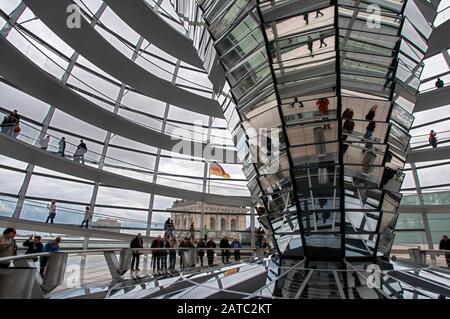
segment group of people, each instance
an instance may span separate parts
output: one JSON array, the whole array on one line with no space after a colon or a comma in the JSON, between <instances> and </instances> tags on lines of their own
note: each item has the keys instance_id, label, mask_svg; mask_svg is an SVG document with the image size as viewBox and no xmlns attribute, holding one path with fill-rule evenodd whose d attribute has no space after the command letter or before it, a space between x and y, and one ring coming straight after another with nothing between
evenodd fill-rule
<instances>
[{"instance_id":1,"label":"group of people","mask_svg":"<svg viewBox=\"0 0 450 319\"><path fill-rule=\"evenodd\" d=\"M84 156L87 152L88 151L87 146L83 140L80 140L80 142L76 150L73 155L73 160L78 163L85 164L85 160ZM65 137L61 137L61 138L58 143L58 150L56 154L62 157L65 157L65 152L67 143L65 139Z\"/></svg>"},{"instance_id":2,"label":"group of people","mask_svg":"<svg viewBox=\"0 0 450 319\"><path fill-rule=\"evenodd\" d=\"M372 149L373 145L372 141L374 133L376 126L374 119L376 115L376 111L378 107L379 106L375 105L370 108L369 112L365 115L365 120L369 122L366 128L366 131L364 135L364 140L368 140L365 145L365 148L361 151L365 153L366 149Z\"/></svg>"},{"instance_id":3,"label":"group of people","mask_svg":"<svg viewBox=\"0 0 450 319\"><path fill-rule=\"evenodd\" d=\"M305 13L303 14L303 18L304 20L306 25L310 24L309 23L309 13ZM320 9L318 10L316 10L316 14L315 18L318 18L320 14L321 17L325 16L324 15L321 11Z\"/></svg>"},{"instance_id":4,"label":"group of people","mask_svg":"<svg viewBox=\"0 0 450 319\"><path fill-rule=\"evenodd\" d=\"M3 133L15 137L19 135L21 130L20 125L21 116L19 115L17 110L14 110L8 114L4 116L3 120L0 125L1 131ZM76 150L73 155L73 159L75 162L85 164L84 155L88 152L87 146L83 140L81 140ZM47 150L49 145L50 139L50 135L43 134L43 136L38 139L37 143L37 147L42 150ZM55 154L65 158L66 147L67 143L65 137L61 137L58 143L58 150Z\"/></svg>"},{"instance_id":5,"label":"group of people","mask_svg":"<svg viewBox=\"0 0 450 319\"><path fill-rule=\"evenodd\" d=\"M49 205L47 205L48 211L48 215L46 220L45 223L49 223L53 224L56 217L57 209L56 202L57 201L53 199ZM81 227L85 226L87 228L89 227L89 223L92 219L92 215L93 215L90 207L86 205L85 209L84 216L80 226Z\"/></svg>"},{"instance_id":6,"label":"group of people","mask_svg":"<svg viewBox=\"0 0 450 319\"><path fill-rule=\"evenodd\" d=\"M367 149L371 149L373 145L372 141L374 132L376 127L375 118L378 105L375 105L370 108L364 119L369 122L366 128L364 136L363 135L364 140L368 140L365 145L365 149L363 149L363 153ZM355 125L353 120L354 112L351 108L347 108L342 115L342 119L344 120L343 127L343 141L347 140L349 134L353 132ZM328 98L319 98L316 103L317 105L323 121L327 121L329 112L329 102ZM324 125L324 129L331 129L330 124L326 123ZM349 146L345 146L343 151L346 152Z\"/></svg>"},{"instance_id":7,"label":"group of people","mask_svg":"<svg viewBox=\"0 0 450 319\"><path fill-rule=\"evenodd\" d=\"M310 52L311 57L314 57L314 40L311 35L308 35L306 44L308 49ZM323 46L327 47L328 45L325 41L325 37L326 37L325 33L321 32L319 34L320 45L319 49L323 47Z\"/></svg>"},{"instance_id":8,"label":"group of people","mask_svg":"<svg viewBox=\"0 0 450 319\"><path fill-rule=\"evenodd\" d=\"M27 248L25 254L32 254L45 253L58 252L60 249L61 237L57 237L53 240L49 241L44 245L41 241L41 236L35 235L30 235L27 240L23 241L23 246ZM6 228L3 232L3 236L0 237L0 258L13 256L17 255L18 247L15 238L16 234L16 230L13 228ZM48 256L42 256L38 257L34 257L32 261L37 262L39 258L40 266L40 272L41 276L44 276L46 266L48 260ZM7 268L10 266L10 262L9 261L5 262L0 262L0 268Z\"/></svg>"},{"instance_id":9,"label":"group of people","mask_svg":"<svg viewBox=\"0 0 450 319\"><path fill-rule=\"evenodd\" d=\"M377 109L379 105L373 105L369 110L364 119L370 123L366 126L366 130L362 139L366 140L365 147L361 152L365 152L367 148L370 150L373 146L372 139L373 141L373 136L376 126L374 119L375 119ZM350 134L352 134L355 126L355 122L353 121L354 111L350 108L346 108L342 114L343 126L343 141L345 142ZM343 147L343 151L344 155L348 149L348 145L344 143Z\"/></svg>"},{"instance_id":10,"label":"group of people","mask_svg":"<svg viewBox=\"0 0 450 319\"><path fill-rule=\"evenodd\" d=\"M212 238L206 240L203 238L196 240L188 236L183 239L178 241L175 235L171 234L167 234L167 236L158 235L151 243L152 253L151 268L155 271L175 270L177 252L178 250L180 269L184 269L188 266L184 263L187 259L187 253L189 248L197 248L197 261L202 268L204 265L204 258L206 254L208 266L213 266L216 244ZM223 236L219 244L221 251L222 262L226 264L230 262L231 251L232 249L235 261L240 261L241 257L240 249L242 248L242 244L237 238L233 238L231 243L228 241L227 236ZM139 249L144 248L142 236L140 233L131 241L130 246L133 250L132 254L131 271L139 271L140 257L141 253Z\"/></svg>"},{"instance_id":11,"label":"group of people","mask_svg":"<svg viewBox=\"0 0 450 319\"><path fill-rule=\"evenodd\" d=\"M16 138L20 133L21 130L20 125L20 115L19 115L17 110L14 110L7 115L5 115L0 125L1 131L3 133L12 136Z\"/></svg>"},{"instance_id":12,"label":"group of people","mask_svg":"<svg viewBox=\"0 0 450 319\"><path fill-rule=\"evenodd\" d=\"M313 45L314 41L312 37L309 35L308 34L307 41L307 47L310 52L310 53L313 58L313 50L314 52ZM325 34L323 34L322 31L319 35L320 43L320 48L324 47L323 46L327 47L327 43L325 41ZM305 13L302 15L306 25L310 24L309 23L309 13ZM316 10L316 14L315 18L318 18L320 14L321 18L324 14L319 10Z\"/></svg>"}]
</instances>

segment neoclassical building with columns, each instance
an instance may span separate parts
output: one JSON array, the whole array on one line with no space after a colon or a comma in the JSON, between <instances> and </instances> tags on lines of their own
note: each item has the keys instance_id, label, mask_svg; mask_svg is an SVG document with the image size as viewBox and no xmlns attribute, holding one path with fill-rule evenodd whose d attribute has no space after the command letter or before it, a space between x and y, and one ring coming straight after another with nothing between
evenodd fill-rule
<instances>
[{"instance_id":1,"label":"neoclassical building with columns","mask_svg":"<svg viewBox=\"0 0 450 319\"><path fill-rule=\"evenodd\" d=\"M246 217L244 214L248 214L248 209L244 208L209 204L205 204L204 211L205 211L205 215L204 223L209 231L208 237L213 237L215 241L225 235L227 236L230 241L234 236L241 240L242 231L246 230ZM175 230L175 235L179 238L189 236L189 229L192 222L194 222L195 232L196 230L195 237L200 239L201 221L202 203L188 200L177 200L173 202L171 210L171 218L173 219Z\"/></svg>"}]
</instances>

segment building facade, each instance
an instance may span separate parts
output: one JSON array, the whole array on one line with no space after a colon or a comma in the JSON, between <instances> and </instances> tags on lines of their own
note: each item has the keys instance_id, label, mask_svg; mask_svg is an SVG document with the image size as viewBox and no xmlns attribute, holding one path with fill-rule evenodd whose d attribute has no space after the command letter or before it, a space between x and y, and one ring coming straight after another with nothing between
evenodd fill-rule
<instances>
[{"instance_id":1,"label":"building facade","mask_svg":"<svg viewBox=\"0 0 450 319\"><path fill-rule=\"evenodd\" d=\"M242 237L242 233L246 228L246 216L242 214L248 213L248 209L244 208L219 205L205 204L204 210L205 212L204 219L204 223L209 231L208 237L212 237L215 241L225 235L230 239L236 236L240 241ZM178 238L189 236L189 231L191 223L194 222L195 236L197 238L201 237L201 215L197 213L202 211L203 203L187 200L178 200L173 203L171 210L171 218L174 220L175 234Z\"/></svg>"},{"instance_id":2,"label":"building facade","mask_svg":"<svg viewBox=\"0 0 450 319\"><path fill-rule=\"evenodd\" d=\"M121 223L116 220L117 219L105 218L101 218L99 219L98 219L92 223L92 227L109 228L110 231L120 233Z\"/></svg>"}]
</instances>

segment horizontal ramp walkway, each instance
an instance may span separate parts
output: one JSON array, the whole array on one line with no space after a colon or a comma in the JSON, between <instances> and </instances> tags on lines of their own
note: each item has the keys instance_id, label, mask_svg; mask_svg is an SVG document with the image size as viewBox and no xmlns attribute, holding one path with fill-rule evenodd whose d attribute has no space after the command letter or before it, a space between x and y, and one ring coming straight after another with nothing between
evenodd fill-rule
<instances>
[{"instance_id":1,"label":"horizontal ramp walkway","mask_svg":"<svg viewBox=\"0 0 450 319\"><path fill-rule=\"evenodd\" d=\"M425 59L433 56L441 52L450 48L450 44L448 40L450 33L450 20L446 21L433 30L427 44L428 44L428 49L425 55Z\"/></svg>"},{"instance_id":2,"label":"horizontal ramp walkway","mask_svg":"<svg viewBox=\"0 0 450 319\"><path fill-rule=\"evenodd\" d=\"M418 213L437 214L448 214L450 211L450 205L446 204L441 204L443 205L400 205L398 209L399 214L400 213Z\"/></svg>"},{"instance_id":3,"label":"horizontal ramp walkway","mask_svg":"<svg viewBox=\"0 0 450 319\"><path fill-rule=\"evenodd\" d=\"M424 162L441 160L450 159L450 146L443 146L441 147L424 149L414 150L408 153L407 162L410 163Z\"/></svg>"},{"instance_id":4,"label":"horizontal ramp walkway","mask_svg":"<svg viewBox=\"0 0 450 319\"><path fill-rule=\"evenodd\" d=\"M249 197L229 196L213 194L207 194L186 189L177 188L161 185L127 177L127 176L116 174L85 165L79 164L73 161L53 154L47 151L43 150L4 134L0 134L0 154L14 159L73 176L110 186L163 196L179 198L219 205L236 206L243 207L252 205Z\"/></svg>"},{"instance_id":5,"label":"horizontal ramp walkway","mask_svg":"<svg viewBox=\"0 0 450 319\"><path fill-rule=\"evenodd\" d=\"M180 33L171 26L143 0L103 0L107 5L123 20L136 32L144 38L150 43L162 50L177 58L198 68L203 69L203 64L194 47L192 40Z\"/></svg>"},{"instance_id":6,"label":"horizontal ramp walkway","mask_svg":"<svg viewBox=\"0 0 450 319\"><path fill-rule=\"evenodd\" d=\"M422 93L417 96L416 104L415 105L414 112L419 112L444 106L450 104L450 85L449 85L442 88Z\"/></svg>"},{"instance_id":7,"label":"horizontal ramp walkway","mask_svg":"<svg viewBox=\"0 0 450 319\"><path fill-rule=\"evenodd\" d=\"M0 227L12 227L19 230L57 234L74 236L79 237L83 237L107 239L126 241L130 241L137 235L133 234L117 233L117 232L92 229L87 229L78 227L59 224L53 224L21 219L0 216ZM148 240L152 238L142 236Z\"/></svg>"}]
</instances>

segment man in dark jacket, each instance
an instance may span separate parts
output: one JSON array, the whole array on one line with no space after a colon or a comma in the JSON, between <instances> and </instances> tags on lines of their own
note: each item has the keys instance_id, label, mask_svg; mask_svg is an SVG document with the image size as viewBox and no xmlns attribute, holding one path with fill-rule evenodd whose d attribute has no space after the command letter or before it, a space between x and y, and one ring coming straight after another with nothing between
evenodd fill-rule
<instances>
[{"instance_id":1,"label":"man in dark jacket","mask_svg":"<svg viewBox=\"0 0 450 319\"><path fill-rule=\"evenodd\" d=\"M161 235L157 235L159 236L155 239L153 241L150 247L156 250L152 250L152 258L153 266L153 270L154 272L156 268L159 271L161 268L161 261L162 251L155 248L164 248L164 243L161 237Z\"/></svg>"},{"instance_id":2,"label":"man in dark jacket","mask_svg":"<svg viewBox=\"0 0 450 319\"><path fill-rule=\"evenodd\" d=\"M43 249L43 245L41 242L41 238L40 236L36 236L30 235L29 237L23 244L24 247L27 247L27 252L26 250L25 254L33 254L42 253ZM36 257L32 259L35 262L39 259Z\"/></svg>"},{"instance_id":3,"label":"man in dark jacket","mask_svg":"<svg viewBox=\"0 0 450 319\"><path fill-rule=\"evenodd\" d=\"M139 263L140 255L139 251L137 251L133 250L132 255L131 271L133 271L136 269L137 271L141 270L139 268ZM139 248L143 248L143 242L142 237L140 233L138 233L136 237L132 240L130 244L130 248L138 249Z\"/></svg>"},{"instance_id":4,"label":"man in dark jacket","mask_svg":"<svg viewBox=\"0 0 450 319\"><path fill-rule=\"evenodd\" d=\"M216 245L212 238L210 238L208 242L205 244L206 248L210 248L207 252L208 266L213 266L214 252L213 248L214 250L216 247Z\"/></svg>"},{"instance_id":5,"label":"man in dark jacket","mask_svg":"<svg viewBox=\"0 0 450 319\"><path fill-rule=\"evenodd\" d=\"M222 257L222 261L225 265L225 263L229 263L230 253L231 252L227 249L222 249L221 252ZM220 242L219 247L222 248L231 248L230 244L226 236L223 236L222 240Z\"/></svg>"},{"instance_id":6,"label":"man in dark jacket","mask_svg":"<svg viewBox=\"0 0 450 319\"><path fill-rule=\"evenodd\" d=\"M170 236L172 234L169 234L170 222L170 218L168 218L164 224L164 237Z\"/></svg>"},{"instance_id":7,"label":"man in dark jacket","mask_svg":"<svg viewBox=\"0 0 450 319\"><path fill-rule=\"evenodd\" d=\"M192 246L188 237L185 237L184 240L181 241L179 245L180 251L179 249L180 263L180 268L181 270L188 266L184 264L183 255L184 255L187 260L187 248L191 248Z\"/></svg>"},{"instance_id":8,"label":"man in dark jacket","mask_svg":"<svg viewBox=\"0 0 450 319\"><path fill-rule=\"evenodd\" d=\"M198 252L198 256L200 261L200 265L202 268L203 264L203 260L205 253L205 251L201 248L206 248L205 242L204 241L202 237L197 244Z\"/></svg>"},{"instance_id":9,"label":"man in dark jacket","mask_svg":"<svg viewBox=\"0 0 450 319\"><path fill-rule=\"evenodd\" d=\"M441 241L440 242L439 249L442 250L450 250L450 240L449 240L447 235L444 235ZM450 269L450 253L445 253L445 254L447 265Z\"/></svg>"},{"instance_id":10,"label":"man in dark jacket","mask_svg":"<svg viewBox=\"0 0 450 319\"><path fill-rule=\"evenodd\" d=\"M231 244L231 248L234 248L234 258L236 262L240 261L240 249L242 248L242 244L240 242L237 238L234 238Z\"/></svg>"},{"instance_id":11,"label":"man in dark jacket","mask_svg":"<svg viewBox=\"0 0 450 319\"><path fill-rule=\"evenodd\" d=\"M161 267L163 270L167 270L167 262L168 250L164 249L161 252ZM163 248L170 248L170 244L168 236L163 239Z\"/></svg>"}]
</instances>

